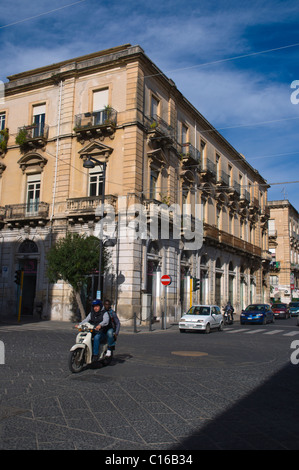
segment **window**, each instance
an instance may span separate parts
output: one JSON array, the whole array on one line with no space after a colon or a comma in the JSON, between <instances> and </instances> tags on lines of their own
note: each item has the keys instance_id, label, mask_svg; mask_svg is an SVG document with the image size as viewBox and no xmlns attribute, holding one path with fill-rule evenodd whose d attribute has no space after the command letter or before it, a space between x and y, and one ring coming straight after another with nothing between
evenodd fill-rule
<instances>
[{"instance_id":1,"label":"window","mask_svg":"<svg viewBox=\"0 0 299 470\"><path fill-rule=\"evenodd\" d=\"M104 88L106 89L98 90L93 92L93 111L97 111L105 109L105 108L108 104L109 100L109 90L108 88Z\"/></svg>"},{"instance_id":2,"label":"window","mask_svg":"<svg viewBox=\"0 0 299 470\"><path fill-rule=\"evenodd\" d=\"M38 174L36 175L28 175L27 180L27 190L26 205L26 209L27 213L38 213L38 209L40 198L40 175Z\"/></svg>"},{"instance_id":3,"label":"window","mask_svg":"<svg viewBox=\"0 0 299 470\"><path fill-rule=\"evenodd\" d=\"M37 105L33 107L33 124L35 124L35 126L33 130L33 137L39 137L43 136L44 132L45 122L45 115L46 105L44 104L40 104L42 105Z\"/></svg>"},{"instance_id":4,"label":"window","mask_svg":"<svg viewBox=\"0 0 299 470\"><path fill-rule=\"evenodd\" d=\"M158 174L157 171L151 170L150 177L150 199L156 199L156 195L157 185Z\"/></svg>"},{"instance_id":5,"label":"window","mask_svg":"<svg viewBox=\"0 0 299 470\"><path fill-rule=\"evenodd\" d=\"M217 153L216 156L216 173L217 181L221 180L220 179L220 157Z\"/></svg>"},{"instance_id":6,"label":"window","mask_svg":"<svg viewBox=\"0 0 299 470\"><path fill-rule=\"evenodd\" d=\"M0 113L0 131L5 129L5 125L6 115L5 113Z\"/></svg>"},{"instance_id":7,"label":"window","mask_svg":"<svg viewBox=\"0 0 299 470\"><path fill-rule=\"evenodd\" d=\"M159 101L156 97L152 95L151 98L151 103L150 116L153 117L159 116Z\"/></svg>"},{"instance_id":8,"label":"window","mask_svg":"<svg viewBox=\"0 0 299 470\"><path fill-rule=\"evenodd\" d=\"M96 169L96 171L92 172L90 172L89 177L89 196L94 197L103 195L103 183L104 185L103 176L103 170Z\"/></svg>"},{"instance_id":9,"label":"window","mask_svg":"<svg viewBox=\"0 0 299 470\"><path fill-rule=\"evenodd\" d=\"M181 143L182 145L187 143L188 141L188 127L186 125L182 124L181 139Z\"/></svg>"},{"instance_id":10,"label":"window","mask_svg":"<svg viewBox=\"0 0 299 470\"><path fill-rule=\"evenodd\" d=\"M232 168L229 164L228 166L228 186L231 187L232 185Z\"/></svg>"}]
</instances>

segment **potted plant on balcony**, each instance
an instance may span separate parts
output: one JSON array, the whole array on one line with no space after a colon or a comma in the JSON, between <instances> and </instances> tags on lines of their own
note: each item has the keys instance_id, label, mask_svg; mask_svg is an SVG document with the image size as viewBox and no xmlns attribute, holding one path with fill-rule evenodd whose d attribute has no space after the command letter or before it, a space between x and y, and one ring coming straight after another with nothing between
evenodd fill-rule
<instances>
[{"instance_id":1,"label":"potted plant on balcony","mask_svg":"<svg viewBox=\"0 0 299 470\"><path fill-rule=\"evenodd\" d=\"M20 146L21 148L24 147L27 141L27 132L25 128L21 128L18 133L15 140L16 144Z\"/></svg>"},{"instance_id":2,"label":"potted plant on balcony","mask_svg":"<svg viewBox=\"0 0 299 470\"><path fill-rule=\"evenodd\" d=\"M5 153L7 149L7 145L9 136L9 133L7 128L6 128L0 131L0 154L3 153Z\"/></svg>"}]
</instances>

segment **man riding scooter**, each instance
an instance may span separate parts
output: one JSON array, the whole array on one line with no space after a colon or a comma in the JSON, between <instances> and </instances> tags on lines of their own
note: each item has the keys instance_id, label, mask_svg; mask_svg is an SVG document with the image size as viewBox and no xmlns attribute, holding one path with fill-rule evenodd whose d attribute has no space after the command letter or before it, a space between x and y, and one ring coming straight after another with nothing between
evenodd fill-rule
<instances>
[{"instance_id":1,"label":"man riding scooter","mask_svg":"<svg viewBox=\"0 0 299 470\"><path fill-rule=\"evenodd\" d=\"M91 323L95 328L95 334L93 340L93 352L92 361L96 361L98 359L100 343L106 341L107 336L106 335L107 331L112 328L112 325L110 317L107 311L102 310L103 304L101 300L97 299L92 302L91 312L88 315L80 324L81 325L87 322Z\"/></svg>"}]
</instances>

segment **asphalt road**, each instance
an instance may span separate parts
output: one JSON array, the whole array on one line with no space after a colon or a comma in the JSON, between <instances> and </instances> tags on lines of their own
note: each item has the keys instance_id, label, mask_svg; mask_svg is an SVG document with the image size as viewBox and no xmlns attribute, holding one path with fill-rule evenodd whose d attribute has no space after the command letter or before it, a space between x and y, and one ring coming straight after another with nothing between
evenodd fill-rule
<instances>
[{"instance_id":1,"label":"asphalt road","mask_svg":"<svg viewBox=\"0 0 299 470\"><path fill-rule=\"evenodd\" d=\"M45 322L14 325L0 324L0 339L5 347L5 364L0 364L0 450L102 450L102 458L112 450L116 456L123 451L156 453L163 450L174 454L199 450L286 450L299 449L299 413L297 403L297 394L299 387L299 364L292 363L291 358L296 358L295 340L299 341L299 329L296 325L296 319L276 320L274 325L241 325L237 323L221 332L215 331L208 335L193 332L180 334L176 325L168 325L166 330L161 330L159 325L154 325L154 331L138 328L137 334L130 328L122 328L112 364L107 367L92 366L79 374L70 373L67 366L68 351L74 342L76 333L71 323Z\"/></svg>"}]
</instances>

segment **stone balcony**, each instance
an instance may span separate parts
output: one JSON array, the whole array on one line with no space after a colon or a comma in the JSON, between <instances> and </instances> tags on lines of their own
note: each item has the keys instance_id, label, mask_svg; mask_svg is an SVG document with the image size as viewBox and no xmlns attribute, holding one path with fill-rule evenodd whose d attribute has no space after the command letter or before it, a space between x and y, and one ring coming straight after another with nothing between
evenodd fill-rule
<instances>
[{"instance_id":1,"label":"stone balcony","mask_svg":"<svg viewBox=\"0 0 299 470\"><path fill-rule=\"evenodd\" d=\"M44 226L49 218L49 204L42 202L37 202L21 204L6 205L4 209L3 220L10 228L23 226L27 225L34 226Z\"/></svg>"},{"instance_id":2,"label":"stone balcony","mask_svg":"<svg viewBox=\"0 0 299 470\"><path fill-rule=\"evenodd\" d=\"M82 113L75 116L75 123L74 130L78 138L82 139L98 137L109 135L111 137L114 133L116 128L117 122L117 111L110 107L105 107L107 108L98 111Z\"/></svg>"},{"instance_id":3,"label":"stone balcony","mask_svg":"<svg viewBox=\"0 0 299 470\"><path fill-rule=\"evenodd\" d=\"M68 219L70 224L79 223L83 223L89 220L93 220L97 221L101 218L102 210L102 196L92 196L88 197L70 198L66 200L66 215ZM111 205L116 215L117 207L117 197L113 195L105 195L105 204Z\"/></svg>"}]
</instances>

